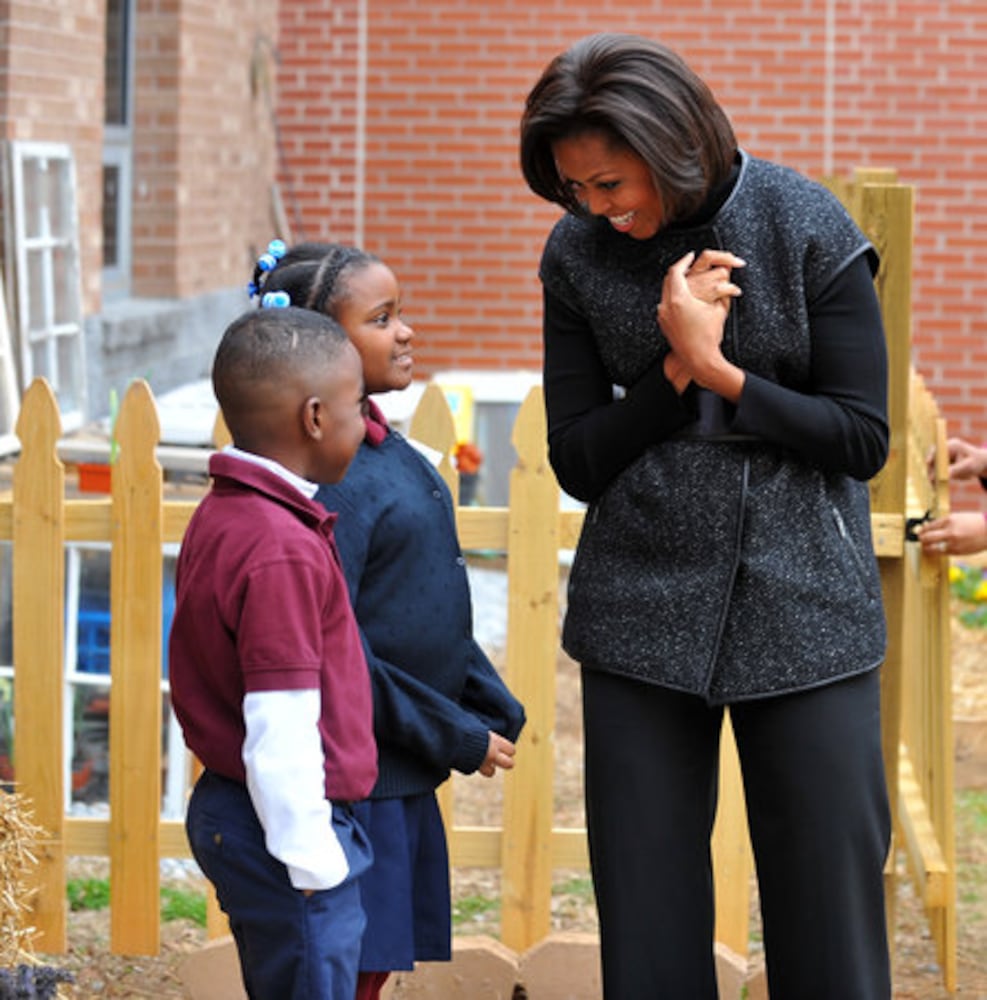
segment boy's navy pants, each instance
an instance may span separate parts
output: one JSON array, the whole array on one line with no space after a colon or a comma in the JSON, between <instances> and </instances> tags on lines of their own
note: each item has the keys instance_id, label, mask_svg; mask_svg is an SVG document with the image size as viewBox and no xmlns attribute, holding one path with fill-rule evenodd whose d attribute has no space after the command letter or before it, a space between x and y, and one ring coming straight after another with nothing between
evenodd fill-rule
<instances>
[{"instance_id":1,"label":"boy's navy pants","mask_svg":"<svg viewBox=\"0 0 987 1000\"><path fill-rule=\"evenodd\" d=\"M216 890L219 903L227 915L238 951L245 989L251 1000L352 1000L355 993L360 944L365 922L359 891L359 875L369 867L372 855L367 839L347 807L333 806L333 825L351 868L346 881L337 887L306 896L291 885L285 865L267 853L263 832L245 786L206 770L196 784L187 810L186 827L194 858Z\"/></svg>"}]
</instances>

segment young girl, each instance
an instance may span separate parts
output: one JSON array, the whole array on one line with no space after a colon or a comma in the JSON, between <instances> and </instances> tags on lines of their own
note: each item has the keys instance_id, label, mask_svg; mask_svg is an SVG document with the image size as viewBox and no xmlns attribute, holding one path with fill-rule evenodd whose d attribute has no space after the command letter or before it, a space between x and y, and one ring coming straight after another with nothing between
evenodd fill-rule
<instances>
[{"instance_id":1,"label":"young girl","mask_svg":"<svg viewBox=\"0 0 987 1000\"><path fill-rule=\"evenodd\" d=\"M355 810L370 836L376 860L360 883L368 923L363 939L357 1000L375 1000L391 970L412 969L416 961L449 960L452 949L447 845L434 790L455 770L492 776L498 768L510 769L525 714L473 637L470 594L465 562L459 547L450 492L431 464L408 440L389 428L377 405L367 401L367 436L342 483L321 486L316 498L339 515L335 534L370 667L380 776L369 800ZM270 268L256 271L252 288L270 305L289 303L330 315L346 330L361 356L367 394L406 389L413 377L412 330L401 318L400 288L392 271L376 257L359 249L333 244L302 244L264 263Z\"/></svg>"}]
</instances>

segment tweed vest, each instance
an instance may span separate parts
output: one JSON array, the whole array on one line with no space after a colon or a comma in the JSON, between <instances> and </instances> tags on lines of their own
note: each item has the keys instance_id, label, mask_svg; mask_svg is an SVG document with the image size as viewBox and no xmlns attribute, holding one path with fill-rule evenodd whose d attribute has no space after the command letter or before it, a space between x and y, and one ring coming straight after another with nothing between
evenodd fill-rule
<instances>
[{"instance_id":1,"label":"tweed vest","mask_svg":"<svg viewBox=\"0 0 987 1000\"><path fill-rule=\"evenodd\" d=\"M810 688L876 667L885 655L885 625L877 566L872 547L868 485L848 476L824 472L769 441L685 435L652 445L618 476L587 511L570 577L563 648L577 661L704 697L717 704ZM635 241L615 232L606 221L563 216L548 239L540 268L544 285L585 315L614 386L630 386L669 349L654 321L662 275L685 252L711 247L733 251L748 262L734 277L744 294L731 305L723 343L724 356L749 372L797 390L808 385L810 370L809 305L853 259L874 251L835 196L793 170L744 155L739 177L729 198L710 221L697 228L668 228L650 240Z\"/></svg>"}]
</instances>

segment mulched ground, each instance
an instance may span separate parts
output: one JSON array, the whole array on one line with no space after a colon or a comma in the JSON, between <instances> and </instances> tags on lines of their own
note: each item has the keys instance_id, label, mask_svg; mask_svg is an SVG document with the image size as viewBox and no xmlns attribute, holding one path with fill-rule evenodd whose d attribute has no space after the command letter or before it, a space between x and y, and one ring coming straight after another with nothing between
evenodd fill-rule
<instances>
[{"instance_id":1,"label":"mulched ground","mask_svg":"<svg viewBox=\"0 0 987 1000\"><path fill-rule=\"evenodd\" d=\"M113 956L108 953L109 919L106 912L70 914L71 953L47 959L76 973L78 983L64 995L74 997L131 997L178 998L184 996L176 970L183 957L205 943L205 932L183 920L162 925L163 943L160 956L143 958ZM987 1000L987 822L957 827L958 856L959 987L954 997ZM894 1000L948 1000L925 919L900 860L896 926ZM557 712L556 751L557 758L556 825L582 825L581 748L578 677L573 663L560 654ZM987 727L987 629L970 630L954 624L953 641L954 705L956 717ZM476 776L455 781L455 806L458 822L483 825L499 823L504 777L487 780ZM557 895L553 901L553 929L595 932L596 919L584 872L556 873L556 883L575 890ZM457 900L499 897L498 875L491 871L459 870L454 873L454 895ZM457 928L461 934L498 934L498 916L494 909L481 912ZM968 781L987 789L987 757L957 771ZM105 874L105 861L79 858L71 863L72 874ZM752 886L752 919L756 928L756 890Z\"/></svg>"}]
</instances>

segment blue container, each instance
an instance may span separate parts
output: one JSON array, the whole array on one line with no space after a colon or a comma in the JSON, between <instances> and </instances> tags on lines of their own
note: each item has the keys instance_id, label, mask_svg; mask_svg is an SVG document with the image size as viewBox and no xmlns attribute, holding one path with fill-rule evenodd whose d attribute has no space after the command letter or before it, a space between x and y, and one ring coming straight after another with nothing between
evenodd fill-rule
<instances>
[{"instance_id":1,"label":"blue container","mask_svg":"<svg viewBox=\"0 0 987 1000\"><path fill-rule=\"evenodd\" d=\"M103 607L96 601L88 602L79 606L77 632L77 668L80 672L94 674L110 674L110 615L108 607Z\"/></svg>"},{"instance_id":2,"label":"blue container","mask_svg":"<svg viewBox=\"0 0 987 1000\"><path fill-rule=\"evenodd\" d=\"M82 673L110 675L110 624L109 595L105 593L84 592L80 601L77 624L77 670ZM162 678L168 678L168 639L174 614L175 602L174 580L169 573L164 580L162 596Z\"/></svg>"}]
</instances>

